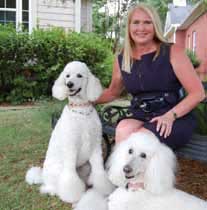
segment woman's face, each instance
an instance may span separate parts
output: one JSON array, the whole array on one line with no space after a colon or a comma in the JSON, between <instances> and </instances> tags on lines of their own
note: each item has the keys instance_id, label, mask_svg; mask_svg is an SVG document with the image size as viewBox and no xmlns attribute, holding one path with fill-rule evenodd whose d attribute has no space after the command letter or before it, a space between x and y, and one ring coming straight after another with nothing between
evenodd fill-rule
<instances>
[{"instance_id":1,"label":"woman's face","mask_svg":"<svg viewBox=\"0 0 207 210\"><path fill-rule=\"evenodd\" d=\"M129 33L132 40L134 41L135 45L145 45L150 43L153 41L155 34L154 26L150 17L146 12L140 9L136 9L132 15L129 27Z\"/></svg>"}]
</instances>

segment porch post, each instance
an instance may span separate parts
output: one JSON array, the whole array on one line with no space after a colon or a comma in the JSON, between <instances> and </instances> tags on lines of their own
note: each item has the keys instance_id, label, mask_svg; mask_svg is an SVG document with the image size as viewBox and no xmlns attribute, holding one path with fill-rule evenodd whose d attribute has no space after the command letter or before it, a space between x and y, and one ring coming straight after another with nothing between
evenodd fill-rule
<instances>
[{"instance_id":1,"label":"porch post","mask_svg":"<svg viewBox=\"0 0 207 210\"><path fill-rule=\"evenodd\" d=\"M75 31L79 33L81 30L81 0L75 0Z\"/></svg>"},{"instance_id":2,"label":"porch post","mask_svg":"<svg viewBox=\"0 0 207 210\"><path fill-rule=\"evenodd\" d=\"M16 0L16 30L19 31L19 27L22 22L22 0Z\"/></svg>"},{"instance_id":3,"label":"porch post","mask_svg":"<svg viewBox=\"0 0 207 210\"><path fill-rule=\"evenodd\" d=\"M37 1L31 0L29 0L29 33L32 33L32 30L37 27L37 13L36 15L37 9L36 11L37 7Z\"/></svg>"}]
</instances>

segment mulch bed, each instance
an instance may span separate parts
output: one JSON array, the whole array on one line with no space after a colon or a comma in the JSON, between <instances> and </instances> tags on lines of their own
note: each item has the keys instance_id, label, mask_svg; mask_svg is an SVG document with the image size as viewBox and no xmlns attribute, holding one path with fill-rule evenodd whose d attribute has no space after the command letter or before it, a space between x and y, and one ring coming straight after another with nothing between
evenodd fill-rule
<instances>
[{"instance_id":1,"label":"mulch bed","mask_svg":"<svg viewBox=\"0 0 207 210\"><path fill-rule=\"evenodd\" d=\"M178 167L177 180L177 188L178 188L184 191L197 196L203 199L207 200L207 163L191 160L186 159L178 158L178 163L179 163Z\"/></svg>"}]
</instances>

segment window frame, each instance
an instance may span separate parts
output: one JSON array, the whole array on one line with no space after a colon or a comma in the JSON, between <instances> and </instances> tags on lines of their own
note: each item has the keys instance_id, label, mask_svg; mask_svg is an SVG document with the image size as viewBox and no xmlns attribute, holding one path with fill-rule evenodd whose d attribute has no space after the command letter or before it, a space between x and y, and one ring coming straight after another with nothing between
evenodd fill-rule
<instances>
[{"instance_id":1,"label":"window frame","mask_svg":"<svg viewBox=\"0 0 207 210\"><path fill-rule=\"evenodd\" d=\"M188 49L191 49L191 38L189 34L188 35L188 40L187 38L188 45Z\"/></svg>"},{"instance_id":2,"label":"window frame","mask_svg":"<svg viewBox=\"0 0 207 210\"><path fill-rule=\"evenodd\" d=\"M15 12L16 18L15 16L16 20L15 18L15 25L16 23L17 15L16 8L6 8L6 4L6 0L4 0L5 6L5 7L0 7L0 11L7 12ZM17 5L16 4L16 6L17 6Z\"/></svg>"},{"instance_id":3,"label":"window frame","mask_svg":"<svg viewBox=\"0 0 207 210\"><path fill-rule=\"evenodd\" d=\"M22 5L22 0L16 0L16 8L9 8L3 7L5 8L0 7L0 11L9 11L16 12L16 19L15 23L16 22L15 26L17 31L19 31L20 30L19 25L24 23L23 18L23 11L27 11L25 10L23 10ZM29 5L28 12L28 31L31 32L32 28L32 21L31 18L32 20L31 12L32 14L31 6L32 0L28 0L28 7Z\"/></svg>"},{"instance_id":4,"label":"window frame","mask_svg":"<svg viewBox=\"0 0 207 210\"><path fill-rule=\"evenodd\" d=\"M196 43L197 35L196 31L193 31L192 34L192 50L194 54L196 51Z\"/></svg>"}]
</instances>

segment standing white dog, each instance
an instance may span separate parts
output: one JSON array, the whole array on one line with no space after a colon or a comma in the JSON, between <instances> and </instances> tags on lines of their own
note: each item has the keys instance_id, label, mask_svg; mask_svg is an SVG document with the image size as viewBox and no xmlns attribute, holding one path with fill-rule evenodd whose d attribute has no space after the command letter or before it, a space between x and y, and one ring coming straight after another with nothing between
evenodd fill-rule
<instances>
[{"instance_id":1,"label":"standing white dog","mask_svg":"<svg viewBox=\"0 0 207 210\"><path fill-rule=\"evenodd\" d=\"M26 181L30 184L41 184L40 192L59 196L63 201L72 203L77 202L85 191L86 186L83 180L79 176L77 172L77 168L89 162L91 167L91 171L87 183L93 186L98 191L104 194L110 193L111 189L111 184L108 180L104 170L101 145L102 135L102 129L99 117L91 102L95 101L100 95L102 91L101 85L98 79L92 74L84 63L75 61L66 65L63 71L55 82L52 90L53 96L60 100L64 100L67 96L69 100L69 104L65 106L60 118L57 123L52 133L42 170L40 167L33 167L26 173Z\"/></svg>"},{"instance_id":2,"label":"standing white dog","mask_svg":"<svg viewBox=\"0 0 207 210\"><path fill-rule=\"evenodd\" d=\"M174 188L176 159L174 153L165 145L159 142L159 140L152 134L138 132L138 133L130 135L129 139L117 146L114 153L112 154L110 162L109 177L112 182L119 187L109 196L109 201L108 206L109 210L207 210L207 202L204 201L194 196Z\"/></svg>"}]
</instances>

